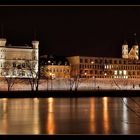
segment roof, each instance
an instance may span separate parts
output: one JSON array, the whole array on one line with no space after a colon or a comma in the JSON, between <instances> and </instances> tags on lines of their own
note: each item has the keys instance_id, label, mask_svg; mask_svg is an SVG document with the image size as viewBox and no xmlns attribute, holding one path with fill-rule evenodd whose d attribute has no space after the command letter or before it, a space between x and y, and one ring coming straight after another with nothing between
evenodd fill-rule
<instances>
[{"instance_id":1,"label":"roof","mask_svg":"<svg viewBox=\"0 0 140 140\"><path fill-rule=\"evenodd\" d=\"M44 57L42 56L40 57L40 61L41 65L69 65L69 62L66 57L62 56L56 56L48 55L44 55Z\"/></svg>"}]
</instances>

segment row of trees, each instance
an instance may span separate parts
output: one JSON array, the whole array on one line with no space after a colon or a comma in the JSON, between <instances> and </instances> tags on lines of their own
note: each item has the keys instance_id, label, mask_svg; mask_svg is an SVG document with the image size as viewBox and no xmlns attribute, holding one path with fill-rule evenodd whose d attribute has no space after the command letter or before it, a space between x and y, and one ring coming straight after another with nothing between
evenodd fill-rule
<instances>
[{"instance_id":1,"label":"row of trees","mask_svg":"<svg viewBox=\"0 0 140 140\"><path fill-rule=\"evenodd\" d=\"M36 62L32 62L28 60L26 60L24 64L24 66L18 65L18 62L16 66L16 63L13 63L13 66L10 62L6 62L5 61L3 74L4 78L5 82L6 80L7 86L7 90L10 91L11 91L12 88L14 84L18 82L19 83L26 83L26 82L30 84L31 88L32 91L36 91L38 90L39 80L39 71L35 69ZM23 76L24 74L25 78L23 78ZM17 77L17 73L18 71L18 75Z\"/></svg>"},{"instance_id":2,"label":"row of trees","mask_svg":"<svg viewBox=\"0 0 140 140\"><path fill-rule=\"evenodd\" d=\"M11 91L14 84L19 83L30 84L31 90L34 91L38 91L40 80L40 70L36 70L35 67L36 63L28 60L25 61L23 67L20 63L20 66L19 64L14 62L12 65L10 62L5 62L4 66L3 70L4 69L3 73L4 81L6 81L7 86L7 90L10 91ZM72 91L74 89L76 91L78 90L79 84L80 84L82 80L80 78L78 74L72 78L68 78L65 80L68 80L69 86L69 90ZM45 80L46 78L47 85L48 87L48 80L52 77L46 77ZM17 73L18 71L18 75L17 77Z\"/></svg>"}]
</instances>

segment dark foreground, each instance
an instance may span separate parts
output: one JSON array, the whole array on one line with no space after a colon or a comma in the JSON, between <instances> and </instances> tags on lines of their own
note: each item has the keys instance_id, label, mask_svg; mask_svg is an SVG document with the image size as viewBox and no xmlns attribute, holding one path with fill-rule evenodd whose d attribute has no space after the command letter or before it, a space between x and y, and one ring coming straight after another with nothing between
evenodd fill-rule
<instances>
[{"instance_id":1,"label":"dark foreground","mask_svg":"<svg viewBox=\"0 0 140 140\"><path fill-rule=\"evenodd\" d=\"M11 91L9 92L5 91L1 91L0 94L0 98L21 98L19 97L26 98L31 98L38 97L36 98L51 97L105 97L103 96L112 97L140 97L140 91L136 90L138 91L132 90L99 90L95 91Z\"/></svg>"}]
</instances>

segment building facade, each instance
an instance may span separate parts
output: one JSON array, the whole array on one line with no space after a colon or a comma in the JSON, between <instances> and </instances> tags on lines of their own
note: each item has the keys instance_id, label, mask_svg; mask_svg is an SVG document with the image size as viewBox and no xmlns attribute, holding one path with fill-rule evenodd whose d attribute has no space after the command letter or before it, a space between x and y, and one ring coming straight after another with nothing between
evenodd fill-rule
<instances>
[{"instance_id":1,"label":"building facade","mask_svg":"<svg viewBox=\"0 0 140 140\"><path fill-rule=\"evenodd\" d=\"M63 57L64 58L60 57L62 58L58 57L48 56L44 55L46 56L41 56L40 70L41 76L42 78L55 79L59 79L70 78L70 66L68 60Z\"/></svg>"},{"instance_id":2,"label":"building facade","mask_svg":"<svg viewBox=\"0 0 140 140\"><path fill-rule=\"evenodd\" d=\"M8 41L4 38L1 38L0 41L0 77L8 77L25 78L31 78L35 77L38 72L39 52L39 41L32 41L32 46L18 46L6 45L6 41Z\"/></svg>"},{"instance_id":3,"label":"building facade","mask_svg":"<svg viewBox=\"0 0 140 140\"><path fill-rule=\"evenodd\" d=\"M73 57L68 57L68 59L71 65L71 77L78 76L81 78L140 78L140 60L128 59L118 58L100 57L95 57L77 56L71 56Z\"/></svg>"},{"instance_id":4,"label":"building facade","mask_svg":"<svg viewBox=\"0 0 140 140\"><path fill-rule=\"evenodd\" d=\"M132 43L131 45L133 46L128 45L127 41L124 41L123 45L122 46L122 58L96 57L79 56L75 56L67 57L71 66L71 77L79 76L81 78L140 78L140 68L139 51L139 47L136 38L136 34L134 34L134 38Z\"/></svg>"}]
</instances>

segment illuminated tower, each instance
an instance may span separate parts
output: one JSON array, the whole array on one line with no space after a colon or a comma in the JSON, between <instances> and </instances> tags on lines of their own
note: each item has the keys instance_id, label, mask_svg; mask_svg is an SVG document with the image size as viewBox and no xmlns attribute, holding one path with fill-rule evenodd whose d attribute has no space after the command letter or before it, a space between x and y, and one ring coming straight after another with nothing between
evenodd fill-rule
<instances>
[{"instance_id":1,"label":"illuminated tower","mask_svg":"<svg viewBox=\"0 0 140 140\"><path fill-rule=\"evenodd\" d=\"M5 47L6 45L6 41L8 41L4 38L0 38L0 47Z\"/></svg>"},{"instance_id":2,"label":"illuminated tower","mask_svg":"<svg viewBox=\"0 0 140 140\"><path fill-rule=\"evenodd\" d=\"M122 58L128 59L126 58L128 58L128 44L126 40L125 40L122 46Z\"/></svg>"},{"instance_id":3,"label":"illuminated tower","mask_svg":"<svg viewBox=\"0 0 140 140\"><path fill-rule=\"evenodd\" d=\"M39 41L36 40L32 41L33 50L32 57L32 58L35 63L35 72L38 72L39 63L38 65L39 61Z\"/></svg>"},{"instance_id":4,"label":"illuminated tower","mask_svg":"<svg viewBox=\"0 0 140 140\"><path fill-rule=\"evenodd\" d=\"M134 57L137 61L139 58L139 48L138 43L136 37L136 32L134 35L134 42L132 46L132 47L134 50Z\"/></svg>"},{"instance_id":5,"label":"illuminated tower","mask_svg":"<svg viewBox=\"0 0 140 140\"><path fill-rule=\"evenodd\" d=\"M135 32L132 44L132 47L129 53L129 57L130 59L134 59L138 60L139 58L139 48L138 43L136 38L136 34Z\"/></svg>"}]
</instances>

